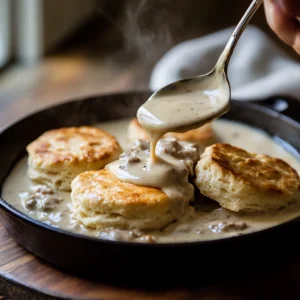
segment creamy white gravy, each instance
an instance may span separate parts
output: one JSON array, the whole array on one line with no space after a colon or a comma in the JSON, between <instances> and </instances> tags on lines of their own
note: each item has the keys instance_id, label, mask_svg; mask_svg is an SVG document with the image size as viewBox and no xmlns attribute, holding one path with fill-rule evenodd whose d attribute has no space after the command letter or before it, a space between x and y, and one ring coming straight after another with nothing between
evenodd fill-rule
<instances>
[{"instance_id":1,"label":"creamy white gravy","mask_svg":"<svg viewBox=\"0 0 300 300\"><path fill-rule=\"evenodd\" d=\"M160 139L156 148L156 160L154 164L150 159L150 154L148 142L138 141L131 147L131 150L122 154L119 159L107 165L106 168L116 175L120 180L130 182L137 185L156 187L162 189L168 196L171 200L171 212L176 219L181 218L185 213L190 201L194 198L194 186L189 182L189 178L193 173L195 163L200 160L199 150L197 146L191 143L179 141L173 138Z\"/></svg>"},{"instance_id":2,"label":"creamy white gravy","mask_svg":"<svg viewBox=\"0 0 300 300\"><path fill-rule=\"evenodd\" d=\"M117 230L106 230L99 232L89 230L78 224L70 217L71 207L70 193L57 192L49 198L53 200L48 203L44 201L50 196L42 188L40 192L39 203L32 203L26 194L32 188L36 190L40 188L33 185L27 177L27 157L23 157L15 167L8 177L3 187L2 196L5 200L17 209L35 219L55 227L81 234L115 240L127 240L145 242L154 240L161 243L168 242L185 242L218 239L261 230L287 221L300 215L300 203L296 203L281 211L269 213L235 213L219 207L215 202L202 198L197 198L193 205L195 209L191 208L181 220L170 225L161 231L148 231L144 232ZM300 173L300 161L263 132L238 123L221 120L213 121L213 127L220 141L241 147L249 151L278 157L286 161ZM128 120L98 124L97 126L115 135L121 142L123 149L127 149L126 134Z\"/></svg>"},{"instance_id":3,"label":"creamy white gravy","mask_svg":"<svg viewBox=\"0 0 300 300\"><path fill-rule=\"evenodd\" d=\"M200 127L224 114L229 108L229 91L225 88L222 89L221 76L217 76L213 81L204 79L203 81L193 80L185 81L174 84L154 94L138 109L137 116L138 121L146 132L150 142L150 152L146 149L140 149L136 148L129 153L125 153L117 160L107 165L106 168L115 175L118 179L138 185L158 188L165 192L171 201L171 212L178 221L186 212L186 209L194 196L194 187L190 184L189 179L193 175L193 168L189 167L192 155L194 164L199 160L199 151L196 146L189 143L178 142L174 140L159 139L168 132L183 132Z\"/></svg>"}]
</instances>

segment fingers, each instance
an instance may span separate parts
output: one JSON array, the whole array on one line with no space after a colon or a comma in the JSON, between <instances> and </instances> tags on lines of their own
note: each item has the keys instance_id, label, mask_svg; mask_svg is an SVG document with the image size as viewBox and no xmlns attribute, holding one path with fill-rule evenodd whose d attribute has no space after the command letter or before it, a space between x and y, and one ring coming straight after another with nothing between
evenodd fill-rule
<instances>
[{"instance_id":1,"label":"fingers","mask_svg":"<svg viewBox=\"0 0 300 300\"><path fill-rule=\"evenodd\" d=\"M297 19L297 17L300 17L300 0L265 0L265 10L267 21L272 30L277 34L280 39L281 39L287 44L293 47L298 54L300 54L300 23Z\"/></svg>"}]
</instances>

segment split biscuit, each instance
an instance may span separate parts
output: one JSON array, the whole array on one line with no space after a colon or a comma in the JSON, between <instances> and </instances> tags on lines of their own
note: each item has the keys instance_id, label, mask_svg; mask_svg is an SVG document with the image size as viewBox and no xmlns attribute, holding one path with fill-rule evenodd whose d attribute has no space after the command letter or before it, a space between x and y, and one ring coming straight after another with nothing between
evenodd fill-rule
<instances>
[{"instance_id":1,"label":"split biscuit","mask_svg":"<svg viewBox=\"0 0 300 300\"><path fill-rule=\"evenodd\" d=\"M290 203L296 200L300 200L300 184L299 177L296 171L283 160L265 155L250 153L242 149L226 144L215 144L205 149L196 167L196 177L195 182L201 193L210 198L216 201L224 208L237 212L241 211L258 212L271 211L286 207Z\"/></svg>"},{"instance_id":2,"label":"split biscuit","mask_svg":"<svg viewBox=\"0 0 300 300\"><path fill-rule=\"evenodd\" d=\"M113 136L102 130L97 128L86 126L74 127L63 128L47 131L34 141L28 145L26 149L29 155L28 162L28 177L33 181L44 184L51 188L66 191L70 191L70 185L72 180L79 174L88 170L97 170L103 168L107 164L118 158L122 150L118 142Z\"/></svg>"},{"instance_id":3,"label":"split biscuit","mask_svg":"<svg viewBox=\"0 0 300 300\"><path fill-rule=\"evenodd\" d=\"M162 191L156 188L141 186L121 181L116 177L107 169L103 169L98 171L88 171L78 175L72 182L71 187L72 210L73 218L87 227L93 229L99 230L110 227L122 229L159 229L171 223L174 219L170 209L171 201L169 197Z\"/></svg>"},{"instance_id":4,"label":"split biscuit","mask_svg":"<svg viewBox=\"0 0 300 300\"><path fill-rule=\"evenodd\" d=\"M174 138L181 141L185 141L195 143L203 148L203 149L208 146L216 142L216 137L213 131L213 129L210 123L208 123L203 126L183 133L179 133L171 132L164 135L164 137L169 137ZM130 121L128 128L127 139L129 144L131 145L137 140L142 140L144 141L149 139L145 131L139 123L136 117Z\"/></svg>"}]
</instances>

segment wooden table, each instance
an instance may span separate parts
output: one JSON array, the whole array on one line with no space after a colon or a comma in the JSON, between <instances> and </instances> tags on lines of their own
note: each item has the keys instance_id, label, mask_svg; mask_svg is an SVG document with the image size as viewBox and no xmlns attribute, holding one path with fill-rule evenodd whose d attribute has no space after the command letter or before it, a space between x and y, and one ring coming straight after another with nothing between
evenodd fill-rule
<instances>
[{"instance_id":1,"label":"wooden table","mask_svg":"<svg viewBox=\"0 0 300 300\"><path fill-rule=\"evenodd\" d=\"M40 63L36 65L24 66L17 65L12 67L3 74L0 78L0 128L5 125L23 116L46 107L57 103L87 96L133 90L145 89L147 86L147 73L143 74L137 64L131 61L126 63L120 62L109 56L103 57L91 58L80 53L73 53L73 54L50 56Z\"/></svg>"}]
</instances>

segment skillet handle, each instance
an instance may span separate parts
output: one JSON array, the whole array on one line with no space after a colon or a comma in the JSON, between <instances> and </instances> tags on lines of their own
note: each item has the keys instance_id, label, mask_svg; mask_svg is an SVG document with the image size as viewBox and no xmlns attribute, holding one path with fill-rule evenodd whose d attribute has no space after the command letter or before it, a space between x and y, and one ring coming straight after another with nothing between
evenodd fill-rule
<instances>
[{"instance_id":1,"label":"skillet handle","mask_svg":"<svg viewBox=\"0 0 300 300\"><path fill-rule=\"evenodd\" d=\"M264 100L252 101L253 103L269 108L282 114L293 119L298 122L300 122L300 99L298 100L294 98L287 96L273 96L275 97L268 98Z\"/></svg>"}]
</instances>

